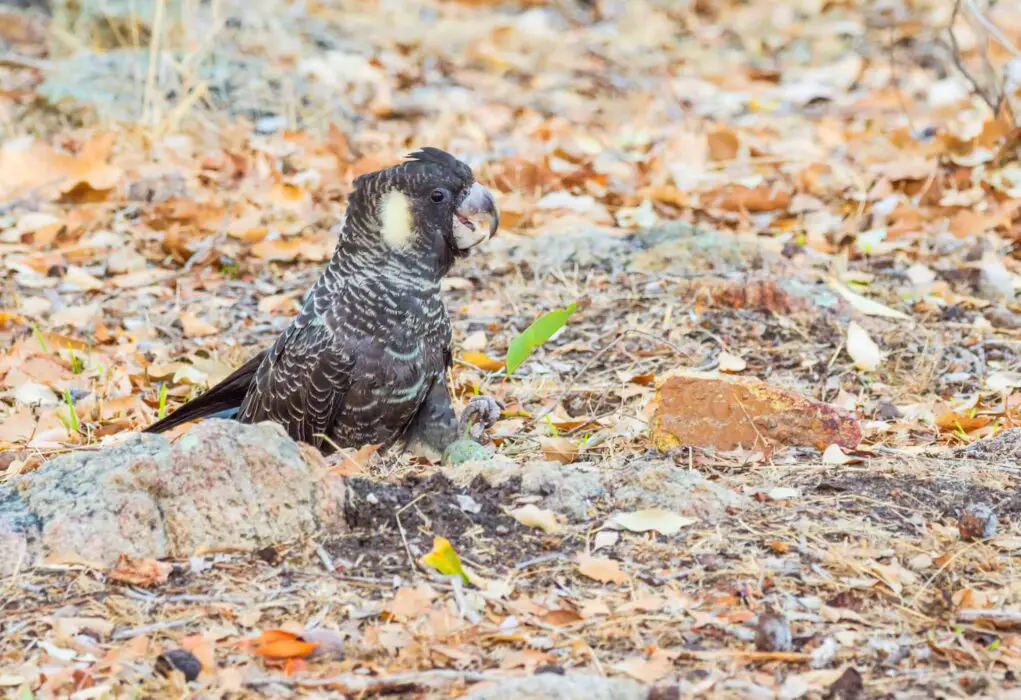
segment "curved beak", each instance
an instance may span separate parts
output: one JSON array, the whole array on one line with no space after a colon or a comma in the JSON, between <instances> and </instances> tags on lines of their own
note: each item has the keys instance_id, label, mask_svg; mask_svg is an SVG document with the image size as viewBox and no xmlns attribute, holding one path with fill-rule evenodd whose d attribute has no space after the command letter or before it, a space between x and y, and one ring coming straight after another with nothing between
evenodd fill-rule
<instances>
[{"instance_id":1,"label":"curved beak","mask_svg":"<svg viewBox=\"0 0 1021 700\"><path fill-rule=\"evenodd\" d=\"M456 212L459 218L470 221L483 215L488 216L489 232L485 238L490 238L495 235L498 229L500 216L495 200L489 189L476 182L471 187L468 195L462 202Z\"/></svg>"}]
</instances>

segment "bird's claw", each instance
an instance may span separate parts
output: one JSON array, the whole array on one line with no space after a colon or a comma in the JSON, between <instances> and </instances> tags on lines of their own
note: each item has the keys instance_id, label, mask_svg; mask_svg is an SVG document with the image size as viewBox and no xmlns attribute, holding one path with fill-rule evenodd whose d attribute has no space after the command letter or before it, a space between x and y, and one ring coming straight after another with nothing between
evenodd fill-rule
<instances>
[{"instance_id":1,"label":"bird's claw","mask_svg":"<svg viewBox=\"0 0 1021 700\"><path fill-rule=\"evenodd\" d=\"M492 396L476 396L470 400L463 410L458 425L458 436L467 437L479 443L486 429L492 426L502 415L503 405Z\"/></svg>"}]
</instances>

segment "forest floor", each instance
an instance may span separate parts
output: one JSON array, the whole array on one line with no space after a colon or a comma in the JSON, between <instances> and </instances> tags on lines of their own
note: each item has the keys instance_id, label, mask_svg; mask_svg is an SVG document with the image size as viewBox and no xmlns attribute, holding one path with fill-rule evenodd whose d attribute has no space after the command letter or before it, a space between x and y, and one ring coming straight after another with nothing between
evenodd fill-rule
<instances>
[{"instance_id":1,"label":"forest floor","mask_svg":"<svg viewBox=\"0 0 1021 700\"><path fill-rule=\"evenodd\" d=\"M455 337L454 385L460 406L476 392L498 397L509 410L490 432L492 450L520 465L554 456L594 493L581 504L566 491L555 523L529 528L508 513L557 491L529 495L407 460L376 460L359 476L407 489L400 528L370 526L256 553L223 553L177 562L170 579L147 587L126 585L91 567L53 565L0 582L0 688L12 697L100 696L139 687L149 694L389 694L455 698L484 683L542 671L627 677L689 697L1010 697L1021 662L1021 505L1016 424L1021 394L1021 304L1017 302L1021 171L1009 117L995 118L954 65L947 34L953 2L568 1L111 2L91 13L57 2L50 13L0 6L0 290L0 483L67 451L113 445L228 373L282 330L330 254L352 179L428 144L452 151L498 194L505 230L455 268L445 286ZM648 424L658 376L686 367L756 378L854 413L865 437L857 448L838 451L758 443L731 449L652 450ZM986 15L960 17L958 39L966 64L986 87L1021 47L1021 14L1003 2ZM499 368L509 342L538 315L584 299L566 327L508 377ZM486 591L431 576L409 555L430 545L441 534L490 586ZM616 515L667 505L685 518L644 532L606 527ZM186 689L180 674L160 674L160 654L184 646L203 663L204 673ZM969 537L981 505L995 512L999 529ZM276 658L262 650L276 633L290 645ZM768 639L771 623L791 640Z\"/></svg>"}]
</instances>

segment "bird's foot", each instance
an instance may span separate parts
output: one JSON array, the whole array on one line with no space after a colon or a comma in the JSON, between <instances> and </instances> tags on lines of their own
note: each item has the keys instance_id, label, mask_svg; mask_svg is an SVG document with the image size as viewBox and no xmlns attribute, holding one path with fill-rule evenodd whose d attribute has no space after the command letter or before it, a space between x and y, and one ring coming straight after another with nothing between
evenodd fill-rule
<instances>
[{"instance_id":1,"label":"bird's foot","mask_svg":"<svg viewBox=\"0 0 1021 700\"><path fill-rule=\"evenodd\" d=\"M458 425L458 438L468 438L480 442L486 430L494 424L502 415L503 405L491 396L476 396L470 400L462 411Z\"/></svg>"}]
</instances>

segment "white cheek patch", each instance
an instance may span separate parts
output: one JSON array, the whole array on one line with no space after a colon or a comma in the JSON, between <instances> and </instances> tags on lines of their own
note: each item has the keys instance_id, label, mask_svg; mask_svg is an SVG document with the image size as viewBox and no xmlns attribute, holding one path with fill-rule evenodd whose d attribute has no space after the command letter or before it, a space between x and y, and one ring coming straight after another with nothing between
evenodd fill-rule
<instances>
[{"instance_id":1,"label":"white cheek patch","mask_svg":"<svg viewBox=\"0 0 1021 700\"><path fill-rule=\"evenodd\" d=\"M473 247L481 243L488 238L488 224L473 221L474 229L462 223L458 216L453 217L453 234L456 245L458 249L465 250Z\"/></svg>"},{"instance_id":2,"label":"white cheek patch","mask_svg":"<svg viewBox=\"0 0 1021 700\"><path fill-rule=\"evenodd\" d=\"M414 241L415 233L413 226L413 219L410 204L406 196L398 190L391 190L383 196L380 213L381 234L384 241L391 249L405 249L411 246Z\"/></svg>"}]
</instances>

